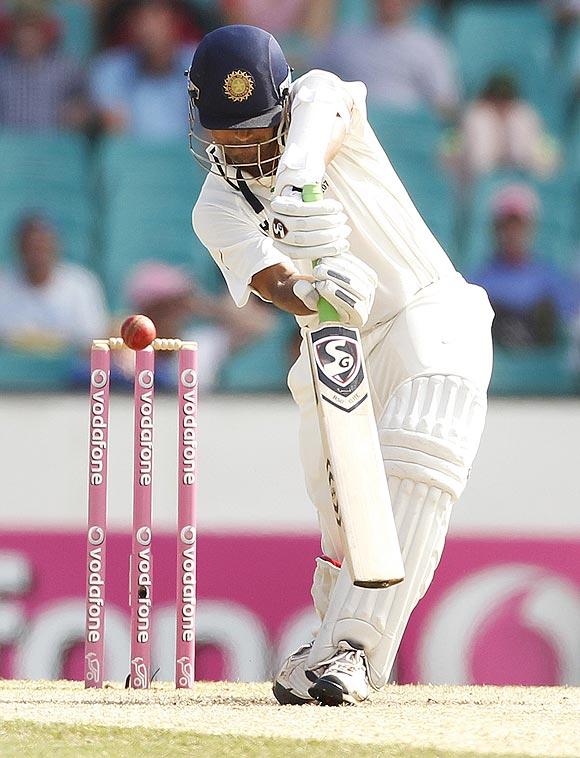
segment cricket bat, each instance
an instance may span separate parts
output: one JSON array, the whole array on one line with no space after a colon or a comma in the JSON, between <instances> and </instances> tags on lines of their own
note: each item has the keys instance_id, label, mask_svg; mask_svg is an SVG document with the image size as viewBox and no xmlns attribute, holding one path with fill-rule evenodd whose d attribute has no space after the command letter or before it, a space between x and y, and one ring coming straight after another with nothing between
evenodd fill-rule
<instances>
[{"instance_id":1,"label":"cricket bat","mask_svg":"<svg viewBox=\"0 0 580 758\"><path fill-rule=\"evenodd\" d=\"M310 361L323 449L326 457L326 472L336 520L342 539L342 548L355 586L368 588L384 588L404 580L404 568L393 515L387 481L369 389L360 333L356 328L341 324L338 314L331 304L321 298L318 307L320 327L306 331L306 340ZM320 185L305 185L302 195L305 202L323 199Z\"/></svg>"}]
</instances>

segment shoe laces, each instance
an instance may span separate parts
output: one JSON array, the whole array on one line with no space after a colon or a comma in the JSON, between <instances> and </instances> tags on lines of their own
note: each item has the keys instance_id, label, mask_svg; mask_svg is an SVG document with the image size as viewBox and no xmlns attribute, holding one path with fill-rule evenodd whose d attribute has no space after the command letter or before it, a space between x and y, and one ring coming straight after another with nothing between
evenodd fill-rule
<instances>
[{"instance_id":1,"label":"shoe laces","mask_svg":"<svg viewBox=\"0 0 580 758\"><path fill-rule=\"evenodd\" d=\"M362 667L366 669L365 660L365 655L362 650L354 649L351 646L345 647L348 643L339 643L337 651L328 658L319 663L316 668L328 667L324 674L329 673L333 668L338 667L342 671L348 673L353 673Z\"/></svg>"}]
</instances>

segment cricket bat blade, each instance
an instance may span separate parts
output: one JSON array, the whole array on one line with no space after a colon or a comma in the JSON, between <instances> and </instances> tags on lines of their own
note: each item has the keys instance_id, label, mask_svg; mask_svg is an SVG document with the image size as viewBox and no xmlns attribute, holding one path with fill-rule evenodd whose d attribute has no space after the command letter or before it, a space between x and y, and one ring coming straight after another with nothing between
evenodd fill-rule
<instances>
[{"instance_id":1,"label":"cricket bat blade","mask_svg":"<svg viewBox=\"0 0 580 758\"><path fill-rule=\"evenodd\" d=\"M389 492L371 400L360 335L357 329L340 324L327 322L316 329L307 331L306 336L316 397L321 437L326 459L326 468L336 521L343 541L343 550L355 585L370 588L382 588L401 582L404 578L404 568L392 511Z\"/></svg>"}]
</instances>

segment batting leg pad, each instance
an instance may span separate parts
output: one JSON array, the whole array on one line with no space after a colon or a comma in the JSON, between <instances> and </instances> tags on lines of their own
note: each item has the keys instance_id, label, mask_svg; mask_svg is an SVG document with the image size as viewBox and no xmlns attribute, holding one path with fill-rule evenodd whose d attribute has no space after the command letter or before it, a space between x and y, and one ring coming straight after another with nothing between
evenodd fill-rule
<instances>
[{"instance_id":1,"label":"batting leg pad","mask_svg":"<svg viewBox=\"0 0 580 758\"><path fill-rule=\"evenodd\" d=\"M393 497L394 514L401 544L406 577L402 583L386 589L364 589L354 586L346 565L341 568L326 614L308 660L308 667L313 668L333 652L342 639L365 650L369 666L369 676L372 687L378 689L386 684L405 627L412 610L429 585L441 556L453 502L449 494L420 483L392 478L388 483L396 492Z\"/></svg>"},{"instance_id":2,"label":"batting leg pad","mask_svg":"<svg viewBox=\"0 0 580 758\"><path fill-rule=\"evenodd\" d=\"M311 593L315 609L321 621L323 621L328 609L330 599L338 578L340 570L340 564L324 556L316 558L316 566L313 578Z\"/></svg>"},{"instance_id":3,"label":"batting leg pad","mask_svg":"<svg viewBox=\"0 0 580 758\"><path fill-rule=\"evenodd\" d=\"M400 385L390 399L379 425L381 445L387 475L428 484L447 492L457 501L465 486L470 468L478 448L484 424L487 405L485 394L465 379L455 376L432 375L416 377Z\"/></svg>"},{"instance_id":4,"label":"batting leg pad","mask_svg":"<svg viewBox=\"0 0 580 758\"><path fill-rule=\"evenodd\" d=\"M430 584L441 556L453 505L463 490L483 427L486 404L484 395L459 377L431 376L417 378L401 385L389 402L380 426L380 433L394 516L404 561L406 577L402 583L391 588L370 590L354 587L346 566L341 569L322 625L309 657L308 666L313 667L331 654L342 639L364 649L367 656L371 685L378 689L386 683L411 612Z\"/></svg>"}]
</instances>

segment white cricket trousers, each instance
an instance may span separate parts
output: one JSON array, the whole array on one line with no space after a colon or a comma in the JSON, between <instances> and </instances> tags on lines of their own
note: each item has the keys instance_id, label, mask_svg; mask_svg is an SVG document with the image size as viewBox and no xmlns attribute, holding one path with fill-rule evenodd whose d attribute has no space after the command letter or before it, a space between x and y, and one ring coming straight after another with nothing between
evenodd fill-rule
<instances>
[{"instance_id":1,"label":"white cricket trousers","mask_svg":"<svg viewBox=\"0 0 580 758\"><path fill-rule=\"evenodd\" d=\"M483 430L486 408L486 394L492 370L491 323L494 316L486 292L455 274L422 289L395 318L362 334L369 383L397 530L405 564L405 581L393 587L379 590L367 590L353 586L345 564L340 570L328 560L318 559L311 593L322 623L307 664L312 667L332 654L339 640L346 639L366 650L371 684L379 689L387 680L410 613L431 582L442 551L452 507L463 491ZM324 555L340 563L344 558L327 481L308 357L303 343L299 359L289 373L288 384L300 411L300 449L308 493L318 512Z\"/></svg>"}]
</instances>

